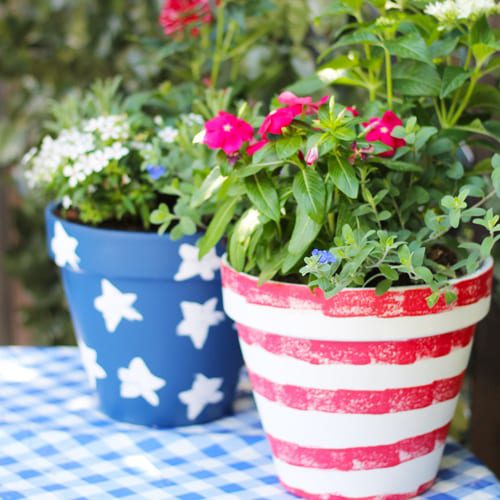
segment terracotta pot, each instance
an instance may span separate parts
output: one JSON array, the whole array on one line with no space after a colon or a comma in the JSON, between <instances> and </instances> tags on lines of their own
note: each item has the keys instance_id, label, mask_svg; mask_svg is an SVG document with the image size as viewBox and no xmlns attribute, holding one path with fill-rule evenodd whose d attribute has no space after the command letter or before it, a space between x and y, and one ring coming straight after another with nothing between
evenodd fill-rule
<instances>
[{"instance_id":1,"label":"terracotta pot","mask_svg":"<svg viewBox=\"0 0 500 500\"><path fill-rule=\"evenodd\" d=\"M313 293L305 286L271 281L258 287L257 278L237 272L224 263L222 273L224 307L228 316L235 320L245 361L252 384L259 413L273 453L277 474L286 489L305 498L338 499L398 499L409 498L425 491L435 479L471 349L475 325L489 312L492 281L492 263L490 259L477 273L452 282L459 299L448 307L442 299L430 310L425 301L431 290L424 286L392 288L384 296L376 296L373 289L347 289L327 301L319 289Z\"/></svg>"},{"instance_id":2,"label":"terracotta pot","mask_svg":"<svg viewBox=\"0 0 500 500\"><path fill-rule=\"evenodd\" d=\"M174 242L168 235L152 233L103 229L69 222L56 216L51 205L46 210L47 238L49 253L59 267L82 358L91 386L96 389L100 407L104 413L117 420L156 427L171 427L209 422L231 413L242 361L237 339L230 320L222 313L219 261L215 251L199 262L195 244L198 234Z\"/></svg>"}]
</instances>

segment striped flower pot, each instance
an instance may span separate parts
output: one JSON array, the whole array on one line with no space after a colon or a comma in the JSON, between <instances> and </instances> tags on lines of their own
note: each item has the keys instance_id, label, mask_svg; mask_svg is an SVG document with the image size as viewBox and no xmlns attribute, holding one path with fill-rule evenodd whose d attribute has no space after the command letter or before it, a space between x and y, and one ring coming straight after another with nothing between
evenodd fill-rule
<instances>
[{"instance_id":1,"label":"striped flower pot","mask_svg":"<svg viewBox=\"0 0 500 500\"><path fill-rule=\"evenodd\" d=\"M313 293L305 286L271 281L258 287L256 278L237 272L224 263L222 273L224 309L235 320L245 361L253 387L256 402L273 454L277 473L285 488L302 497L314 499L385 499L398 500L412 497L428 489L435 479L471 349L475 326L489 311L493 263L489 261L475 274L457 280L452 284L459 299L449 307L441 300L430 310L426 304L429 288L421 286L395 288L382 296L376 296L373 289L347 289L327 301L318 289Z\"/></svg>"}]
</instances>

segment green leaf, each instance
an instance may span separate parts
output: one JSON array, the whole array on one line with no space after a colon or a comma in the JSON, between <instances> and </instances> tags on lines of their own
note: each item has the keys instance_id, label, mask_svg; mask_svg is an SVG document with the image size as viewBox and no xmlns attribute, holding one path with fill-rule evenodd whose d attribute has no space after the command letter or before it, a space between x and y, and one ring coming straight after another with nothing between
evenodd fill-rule
<instances>
[{"instance_id":1,"label":"green leaf","mask_svg":"<svg viewBox=\"0 0 500 500\"><path fill-rule=\"evenodd\" d=\"M437 303L440 297L440 293L438 292L433 292L432 294L427 297L426 301L429 308L433 308Z\"/></svg>"},{"instance_id":2,"label":"green leaf","mask_svg":"<svg viewBox=\"0 0 500 500\"><path fill-rule=\"evenodd\" d=\"M181 217L179 222L179 226L182 230L184 235L190 235L195 234L197 230L196 225L190 217L184 216L182 217Z\"/></svg>"},{"instance_id":3,"label":"green leaf","mask_svg":"<svg viewBox=\"0 0 500 500\"><path fill-rule=\"evenodd\" d=\"M313 220L320 224L323 222L324 218L326 198L326 189L322 178L312 167L307 167L300 170L295 177L293 183L293 193L298 205L302 207Z\"/></svg>"},{"instance_id":4,"label":"green leaf","mask_svg":"<svg viewBox=\"0 0 500 500\"><path fill-rule=\"evenodd\" d=\"M419 266L414 269L415 274L423 281L428 284L432 282L433 280L433 275L431 271L427 267L423 266Z\"/></svg>"},{"instance_id":5,"label":"green leaf","mask_svg":"<svg viewBox=\"0 0 500 500\"><path fill-rule=\"evenodd\" d=\"M377 45L380 43L376 36L371 32L365 29L359 29L341 37L334 45L335 48L356 44L366 43L372 45Z\"/></svg>"},{"instance_id":6,"label":"green leaf","mask_svg":"<svg viewBox=\"0 0 500 500\"><path fill-rule=\"evenodd\" d=\"M301 137L297 136L292 136L288 137L285 137L279 140L275 143L276 147L276 151L278 158L282 159L286 159L290 157L296 153L300 149L302 145L302 141Z\"/></svg>"},{"instance_id":7,"label":"green leaf","mask_svg":"<svg viewBox=\"0 0 500 500\"><path fill-rule=\"evenodd\" d=\"M431 137L437 133L437 129L435 127L425 126L424 126L417 132L415 140L415 147L417 151L421 149L427 142L430 138Z\"/></svg>"},{"instance_id":8,"label":"green leaf","mask_svg":"<svg viewBox=\"0 0 500 500\"><path fill-rule=\"evenodd\" d=\"M478 117L470 123L471 124L456 126L453 127L454 130L460 130L469 132L474 133L481 134L496 140L498 142L500 142L499 137L495 134L494 134L487 130L482 122Z\"/></svg>"},{"instance_id":9,"label":"green leaf","mask_svg":"<svg viewBox=\"0 0 500 500\"><path fill-rule=\"evenodd\" d=\"M232 266L238 271L243 271L245 263L246 254L252 235L260 224L259 213L255 208L250 208L241 217L236 224L230 238L228 250L229 260Z\"/></svg>"},{"instance_id":10,"label":"green leaf","mask_svg":"<svg viewBox=\"0 0 500 500\"><path fill-rule=\"evenodd\" d=\"M432 60L427 46L421 35L417 32L413 32L395 39L386 41L385 44L391 55L397 56L404 59L409 59L418 61L429 64L432 64Z\"/></svg>"},{"instance_id":11,"label":"green leaf","mask_svg":"<svg viewBox=\"0 0 500 500\"><path fill-rule=\"evenodd\" d=\"M490 56L500 49L499 48L498 44L491 43L489 44L482 43L478 43L471 46L472 52L476 61L479 66L482 66Z\"/></svg>"},{"instance_id":12,"label":"green leaf","mask_svg":"<svg viewBox=\"0 0 500 500\"><path fill-rule=\"evenodd\" d=\"M500 197L500 154L496 154L492 157L492 161L493 171L491 177L493 185L494 188L498 197Z\"/></svg>"},{"instance_id":13,"label":"green leaf","mask_svg":"<svg viewBox=\"0 0 500 500\"><path fill-rule=\"evenodd\" d=\"M205 179L201 185L194 193L191 200L190 205L193 208L197 208L211 197L218 189L222 184L227 177L221 175L220 168L219 166L215 166L211 171Z\"/></svg>"},{"instance_id":14,"label":"green leaf","mask_svg":"<svg viewBox=\"0 0 500 500\"><path fill-rule=\"evenodd\" d=\"M385 279L381 281L376 285L375 293L379 296L384 294L389 290L392 285L392 281L389 279Z\"/></svg>"},{"instance_id":15,"label":"green leaf","mask_svg":"<svg viewBox=\"0 0 500 500\"><path fill-rule=\"evenodd\" d=\"M441 84L440 95L441 100L449 95L454 91L459 88L470 78L471 72L469 71L465 71L463 68L455 66L449 66L445 68Z\"/></svg>"},{"instance_id":16,"label":"green leaf","mask_svg":"<svg viewBox=\"0 0 500 500\"><path fill-rule=\"evenodd\" d=\"M275 188L273 183L265 171L258 174L246 177L244 181L248 196L253 204L259 211L261 213L272 220L279 221L280 217L280 205L278 193Z\"/></svg>"},{"instance_id":17,"label":"green leaf","mask_svg":"<svg viewBox=\"0 0 500 500\"><path fill-rule=\"evenodd\" d=\"M388 265L382 263L379 267L380 272L388 279L392 281L397 281L399 276L397 271L393 269Z\"/></svg>"},{"instance_id":18,"label":"green leaf","mask_svg":"<svg viewBox=\"0 0 500 500\"><path fill-rule=\"evenodd\" d=\"M219 206L214 215L212 220L209 225L206 232L202 238L198 241L199 253L200 258L207 254L218 242L222 237L234 214L236 206L240 199L236 197L227 200Z\"/></svg>"},{"instance_id":19,"label":"green leaf","mask_svg":"<svg viewBox=\"0 0 500 500\"><path fill-rule=\"evenodd\" d=\"M265 160L269 161L269 158L273 156L275 151L275 142L269 142L253 154L252 159L252 164L260 164Z\"/></svg>"},{"instance_id":20,"label":"green leaf","mask_svg":"<svg viewBox=\"0 0 500 500\"><path fill-rule=\"evenodd\" d=\"M470 32L470 41L472 45L480 43L486 44L495 43L495 37L492 30L489 25L486 16L483 15L477 19L472 28Z\"/></svg>"},{"instance_id":21,"label":"green leaf","mask_svg":"<svg viewBox=\"0 0 500 500\"><path fill-rule=\"evenodd\" d=\"M400 172L422 172L423 168L416 164L402 161L394 160L386 160L377 158L372 160L383 165L388 169Z\"/></svg>"},{"instance_id":22,"label":"green leaf","mask_svg":"<svg viewBox=\"0 0 500 500\"><path fill-rule=\"evenodd\" d=\"M456 36L452 36L446 38L440 39L431 44L429 48L430 55L432 59L445 57L449 55L455 48L460 38Z\"/></svg>"},{"instance_id":23,"label":"green leaf","mask_svg":"<svg viewBox=\"0 0 500 500\"><path fill-rule=\"evenodd\" d=\"M459 179L463 177L464 173L464 168L461 162L457 160L446 170L446 174L449 178L454 179Z\"/></svg>"},{"instance_id":24,"label":"green leaf","mask_svg":"<svg viewBox=\"0 0 500 500\"><path fill-rule=\"evenodd\" d=\"M359 189L359 182L354 169L350 163L344 158L336 156L328 160L329 172L336 187L350 198L357 198Z\"/></svg>"},{"instance_id":25,"label":"green leaf","mask_svg":"<svg viewBox=\"0 0 500 500\"><path fill-rule=\"evenodd\" d=\"M299 256L302 256L312 243L318 234L322 225L317 223L307 215L307 212L302 207L298 206L296 212L296 218L294 227L288 247L289 253Z\"/></svg>"},{"instance_id":26,"label":"green leaf","mask_svg":"<svg viewBox=\"0 0 500 500\"><path fill-rule=\"evenodd\" d=\"M448 290L449 291L446 291L444 295L446 304L449 305L450 305L457 300L457 294L453 292Z\"/></svg>"},{"instance_id":27,"label":"green leaf","mask_svg":"<svg viewBox=\"0 0 500 500\"><path fill-rule=\"evenodd\" d=\"M439 95L441 84L441 79L435 67L418 61L408 61L406 60L394 65L393 76L394 89L402 95L419 97L426 96L435 96Z\"/></svg>"}]
</instances>

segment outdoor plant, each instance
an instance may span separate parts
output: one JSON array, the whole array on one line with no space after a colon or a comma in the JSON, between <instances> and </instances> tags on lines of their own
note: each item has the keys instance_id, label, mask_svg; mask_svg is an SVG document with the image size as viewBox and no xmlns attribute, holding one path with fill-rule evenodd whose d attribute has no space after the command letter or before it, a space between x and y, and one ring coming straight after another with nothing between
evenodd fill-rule
<instances>
[{"instance_id":1,"label":"outdoor plant","mask_svg":"<svg viewBox=\"0 0 500 500\"><path fill-rule=\"evenodd\" d=\"M198 141L219 152L212 171L198 191L193 206L210 195L218 203L215 215L199 245L203 255L226 233L228 237L228 262L237 270L260 276L261 281L273 278L322 288L328 298L346 287L376 286L378 295L397 285L428 284L433 291L427 301L432 307L443 294L448 304L456 298L449 280L477 270L500 237L499 217L488 205L488 201L500 195L500 155L491 153L497 150L499 123L493 119L500 100L499 90L484 76L494 75L499 66L495 53L499 46L496 32L488 26L488 16L497 10L493 2L440 2L425 5L421 2L377 2L340 1L336 13L350 15L356 21L343 28L334 46L321 57L329 58L318 74L334 84L358 86L366 90L366 102L357 109L349 102L341 105L334 97L315 100L285 92L280 95L272 111L265 118L250 118L249 106L241 105L236 116L222 111L206 123Z\"/></svg>"},{"instance_id":2,"label":"outdoor plant","mask_svg":"<svg viewBox=\"0 0 500 500\"><path fill-rule=\"evenodd\" d=\"M70 97L53 107L53 119L46 127L54 133L44 137L39 147L28 152L23 161L26 166L26 177L29 187L42 191L46 198L61 201L60 211L63 218L90 225L122 229L149 230L152 212L164 199L175 211L169 216L170 228L174 238L196 233L197 226L202 225L203 209L191 210L183 199L189 198L194 187L203 180L200 173L206 162L203 151L198 151L198 157L187 157L183 144L192 149L192 137L202 128L203 118L195 114L186 114L171 118L144 112L148 101L155 95L133 94L125 100L119 93L119 79L103 82L96 82L82 98Z\"/></svg>"}]
</instances>

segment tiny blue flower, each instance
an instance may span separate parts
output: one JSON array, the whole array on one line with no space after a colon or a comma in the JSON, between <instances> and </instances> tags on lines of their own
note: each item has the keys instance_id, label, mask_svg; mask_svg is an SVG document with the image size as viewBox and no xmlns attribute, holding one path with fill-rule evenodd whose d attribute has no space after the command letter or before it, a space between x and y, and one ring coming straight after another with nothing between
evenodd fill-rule
<instances>
[{"instance_id":1,"label":"tiny blue flower","mask_svg":"<svg viewBox=\"0 0 500 500\"><path fill-rule=\"evenodd\" d=\"M166 170L166 168L160 165L149 164L146 166L146 170L153 181L157 180L165 174Z\"/></svg>"},{"instance_id":2,"label":"tiny blue flower","mask_svg":"<svg viewBox=\"0 0 500 500\"><path fill-rule=\"evenodd\" d=\"M335 263L336 261L336 257L332 254L329 251L325 250L314 249L312 252L312 256L319 256L319 260L317 261L321 264L330 263Z\"/></svg>"}]
</instances>

